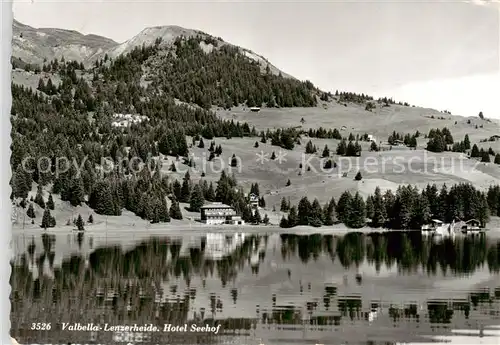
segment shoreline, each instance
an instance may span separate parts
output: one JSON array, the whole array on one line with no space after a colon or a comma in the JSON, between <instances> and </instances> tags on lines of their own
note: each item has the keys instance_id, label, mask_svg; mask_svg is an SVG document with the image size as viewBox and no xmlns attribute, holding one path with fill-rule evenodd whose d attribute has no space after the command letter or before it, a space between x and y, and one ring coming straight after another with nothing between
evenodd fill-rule
<instances>
[{"instance_id":1,"label":"shoreline","mask_svg":"<svg viewBox=\"0 0 500 345\"><path fill-rule=\"evenodd\" d=\"M420 230L402 230L364 227L357 229L348 228L342 225L325 227L299 226L291 228L282 228L277 225L218 225L220 226L197 224L185 224L185 222L180 222L176 224L161 225L139 226L104 227L99 224L92 226L86 226L86 230L80 233L91 235L107 235L114 236L122 234L136 234L142 236L147 235L151 236L174 235L193 235L211 233L224 233L231 234L243 232L250 234L263 234L270 233L304 235L345 235L349 233L359 233L366 234L377 233L382 234L387 233L406 232L420 232ZM44 229L37 227L23 228L12 227L12 234L39 234L43 233L50 234L79 234L77 230L69 226L61 226L52 228ZM483 235L489 238L500 238L500 229L487 230ZM468 237L457 230L455 237Z\"/></svg>"}]
</instances>

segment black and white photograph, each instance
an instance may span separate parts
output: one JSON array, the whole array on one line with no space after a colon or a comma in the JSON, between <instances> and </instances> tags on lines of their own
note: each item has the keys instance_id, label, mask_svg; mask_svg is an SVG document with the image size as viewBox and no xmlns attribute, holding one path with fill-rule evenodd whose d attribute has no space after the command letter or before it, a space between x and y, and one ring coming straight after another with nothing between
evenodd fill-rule
<instances>
[{"instance_id":1,"label":"black and white photograph","mask_svg":"<svg viewBox=\"0 0 500 345\"><path fill-rule=\"evenodd\" d=\"M2 71L5 114L10 136L3 138L9 175L3 179L3 193L9 245L8 295L11 344L138 344L352 345L500 344L500 59L500 2L491 0L449 1L351 1L167 1L79 1L15 0L1 6L12 12L9 20L3 18L2 61L10 70Z\"/></svg>"}]
</instances>

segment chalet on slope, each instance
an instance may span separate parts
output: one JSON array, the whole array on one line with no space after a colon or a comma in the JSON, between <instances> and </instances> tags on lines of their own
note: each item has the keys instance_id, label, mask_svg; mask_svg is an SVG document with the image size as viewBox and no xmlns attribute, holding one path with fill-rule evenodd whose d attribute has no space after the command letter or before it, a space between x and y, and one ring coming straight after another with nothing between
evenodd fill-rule
<instances>
[{"instance_id":1,"label":"chalet on slope","mask_svg":"<svg viewBox=\"0 0 500 345\"><path fill-rule=\"evenodd\" d=\"M260 107L251 107L250 110L252 112L259 112L260 111Z\"/></svg>"},{"instance_id":2,"label":"chalet on slope","mask_svg":"<svg viewBox=\"0 0 500 345\"><path fill-rule=\"evenodd\" d=\"M249 195L249 199L248 202L251 207L255 209L258 208L259 204L259 198L256 194L252 193Z\"/></svg>"},{"instance_id":3,"label":"chalet on slope","mask_svg":"<svg viewBox=\"0 0 500 345\"><path fill-rule=\"evenodd\" d=\"M235 210L231 206L224 204L220 202L214 202L213 204L206 205L201 208L201 222L206 224L213 225L229 224L232 225L243 225L244 223L240 216L237 215Z\"/></svg>"}]
</instances>

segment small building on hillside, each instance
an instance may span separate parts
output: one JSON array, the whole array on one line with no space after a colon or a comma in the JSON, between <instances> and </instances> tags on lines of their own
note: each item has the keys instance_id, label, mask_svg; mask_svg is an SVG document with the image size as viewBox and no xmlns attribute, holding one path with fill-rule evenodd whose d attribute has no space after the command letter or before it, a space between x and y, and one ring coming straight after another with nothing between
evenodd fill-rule
<instances>
[{"instance_id":1,"label":"small building on hillside","mask_svg":"<svg viewBox=\"0 0 500 345\"><path fill-rule=\"evenodd\" d=\"M369 142L376 142L376 137L374 135L370 134L369 134L367 138Z\"/></svg>"},{"instance_id":2,"label":"small building on hillside","mask_svg":"<svg viewBox=\"0 0 500 345\"><path fill-rule=\"evenodd\" d=\"M252 112L259 112L260 111L260 107L251 107L250 110Z\"/></svg>"},{"instance_id":3,"label":"small building on hillside","mask_svg":"<svg viewBox=\"0 0 500 345\"><path fill-rule=\"evenodd\" d=\"M215 225L226 224L239 225L243 225L244 223L240 216L237 215L235 210L231 206L218 202L216 202L211 204L203 206L201 209L201 222L206 224Z\"/></svg>"},{"instance_id":4,"label":"small building on hillside","mask_svg":"<svg viewBox=\"0 0 500 345\"><path fill-rule=\"evenodd\" d=\"M255 209L258 208L259 204L259 198L257 194L251 193L249 196L249 201L248 201L250 206Z\"/></svg>"},{"instance_id":5,"label":"small building on hillside","mask_svg":"<svg viewBox=\"0 0 500 345\"><path fill-rule=\"evenodd\" d=\"M148 117L144 115L134 114L124 114L118 113L120 114L114 114L113 116L113 120L111 124L114 127L128 127L132 125L133 124L137 124L141 123L145 121L149 121Z\"/></svg>"}]
</instances>

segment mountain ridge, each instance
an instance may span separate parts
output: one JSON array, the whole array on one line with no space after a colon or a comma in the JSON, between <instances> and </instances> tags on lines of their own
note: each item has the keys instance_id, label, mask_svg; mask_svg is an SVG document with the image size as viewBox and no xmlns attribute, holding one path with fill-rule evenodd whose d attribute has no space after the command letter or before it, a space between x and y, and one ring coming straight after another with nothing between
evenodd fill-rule
<instances>
[{"instance_id":1,"label":"mountain ridge","mask_svg":"<svg viewBox=\"0 0 500 345\"><path fill-rule=\"evenodd\" d=\"M167 25L146 27L137 34L129 39L120 43L106 37L95 34L83 34L75 30L56 28L35 28L13 19L12 56L21 60L26 63L40 65L45 61L55 59L59 60L63 57L68 60L72 60L89 65L107 55L112 58L129 53L136 47L153 45L157 39L161 37L162 45L172 45L178 37L192 38L200 35L205 40L215 40L220 45L228 45L238 48L242 54L259 63L263 72L268 66L271 73L288 78L297 79L274 66L264 57L246 48L235 45L225 41L219 37L215 37L200 30L187 28L176 25ZM207 52L211 50L210 43L203 47Z\"/></svg>"}]
</instances>

